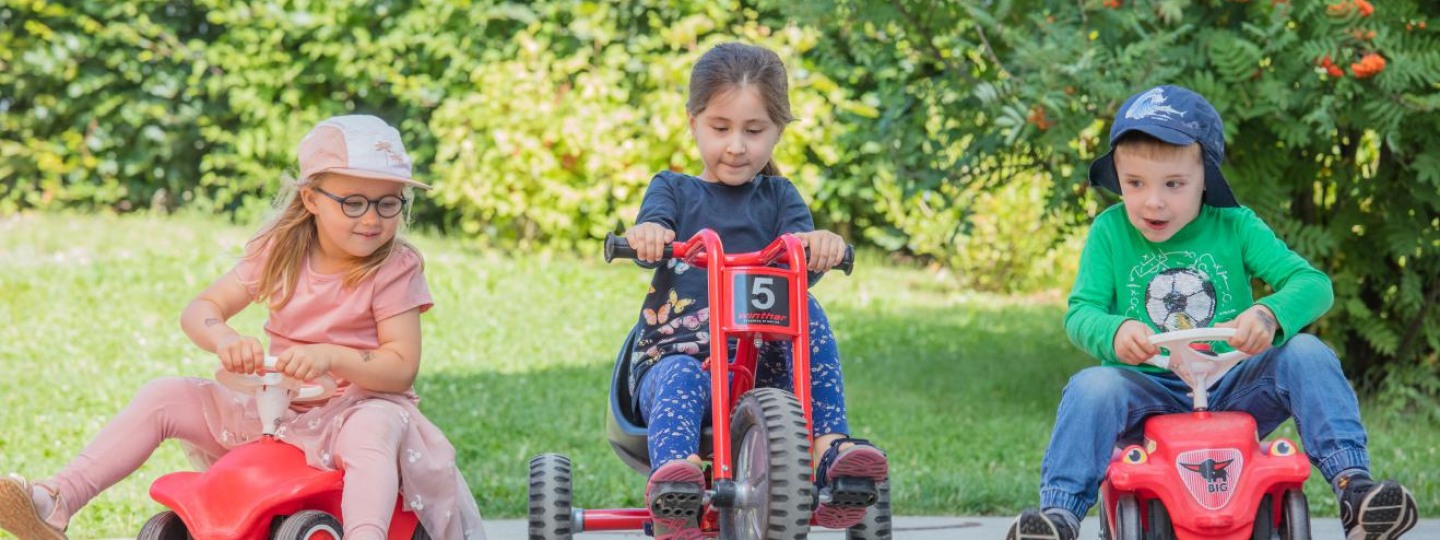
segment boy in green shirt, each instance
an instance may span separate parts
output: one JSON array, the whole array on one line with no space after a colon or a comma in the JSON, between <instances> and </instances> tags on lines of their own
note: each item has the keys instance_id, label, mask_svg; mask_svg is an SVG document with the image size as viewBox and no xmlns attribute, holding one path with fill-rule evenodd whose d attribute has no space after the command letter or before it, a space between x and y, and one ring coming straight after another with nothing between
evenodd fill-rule
<instances>
[{"instance_id":1,"label":"boy in green shirt","mask_svg":"<svg viewBox=\"0 0 1440 540\"><path fill-rule=\"evenodd\" d=\"M1117 442L1139 441L1146 416L1190 411L1189 388L1176 374L1143 363L1160 351L1146 339L1159 332L1214 326L1237 329L1227 345L1251 355L1209 388L1211 409L1244 411L1254 416L1262 438L1293 415L1309 458L1331 483L1340 502L1342 524L1349 539L1394 539L1414 526L1418 515L1410 492L1394 481L1373 482L1356 396L1343 375L1336 354L1314 336L1299 331L1322 315L1334 301L1330 279L1285 245L1255 213L1237 203L1219 168L1225 151L1220 115L1204 98L1185 88L1163 85L1132 96L1120 109L1110 132L1112 150L1092 164L1090 182L1122 195L1123 202L1098 214L1087 239L1064 323L1070 340L1103 363L1077 373L1064 389L1053 434L1042 465L1041 508L1023 511L1006 536L1012 540L1075 540L1081 519L1093 504ZM1265 281L1276 292L1254 301L1251 291L1251 277Z\"/></svg>"}]
</instances>

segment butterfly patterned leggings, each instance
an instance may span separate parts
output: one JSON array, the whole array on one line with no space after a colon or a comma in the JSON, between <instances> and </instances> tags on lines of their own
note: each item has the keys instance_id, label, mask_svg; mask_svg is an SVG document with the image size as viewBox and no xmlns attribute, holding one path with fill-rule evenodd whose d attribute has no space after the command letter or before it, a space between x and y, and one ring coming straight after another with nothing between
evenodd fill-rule
<instances>
[{"instance_id":1,"label":"butterfly patterned leggings","mask_svg":"<svg viewBox=\"0 0 1440 540\"><path fill-rule=\"evenodd\" d=\"M698 453L701 430L710 417L711 377L700 359L686 355L671 355L662 358L643 375L640 384L640 412L648 427L648 449L652 470L669 461L685 458ZM839 353L836 340L823 310L813 296L809 300L809 322L813 435L817 437L828 434L849 434ZM789 342L770 342L761 347L756 367L755 387L791 388L790 347Z\"/></svg>"}]
</instances>

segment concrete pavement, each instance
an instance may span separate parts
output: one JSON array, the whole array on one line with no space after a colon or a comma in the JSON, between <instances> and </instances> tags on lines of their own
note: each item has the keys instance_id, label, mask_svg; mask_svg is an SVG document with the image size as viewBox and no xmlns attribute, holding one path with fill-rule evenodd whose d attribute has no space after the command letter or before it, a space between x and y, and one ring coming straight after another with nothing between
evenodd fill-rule
<instances>
[{"instance_id":1,"label":"concrete pavement","mask_svg":"<svg viewBox=\"0 0 1440 540\"><path fill-rule=\"evenodd\" d=\"M894 540L998 540L1003 538L1013 517L920 517L903 516L895 518ZM527 523L522 520L486 520L486 529L490 540L523 540L527 538ZM1318 517L1312 519L1313 540L1343 540L1344 536L1337 517ZM1440 540L1440 519L1425 519L1404 536L1406 540ZM649 538L638 532L594 532L576 535L577 540L628 540ZM1083 522L1080 538L1087 540L1099 538L1099 523L1094 517ZM810 538L825 540L844 540L844 531L817 529L810 534Z\"/></svg>"}]
</instances>

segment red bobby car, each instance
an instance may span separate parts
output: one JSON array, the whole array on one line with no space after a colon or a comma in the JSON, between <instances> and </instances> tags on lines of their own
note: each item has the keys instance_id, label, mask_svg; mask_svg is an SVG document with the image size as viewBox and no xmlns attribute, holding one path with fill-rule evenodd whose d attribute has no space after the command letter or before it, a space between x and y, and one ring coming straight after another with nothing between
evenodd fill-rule
<instances>
[{"instance_id":1,"label":"red bobby car","mask_svg":"<svg viewBox=\"0 0 1440 540\"><path fill-rule=\"evenodd\" d=\"M1202 539L1235 540L1255 538L1293 540L1310 538L1309 509L1302 487L1310 473L1310 463L1292 440L1280 438L1265 443L1258 440L1254 418L1243 412L1209 412L1206 388L1247 355L1238 351L1214 355L1203 342L1222 341L1236 333L1230 328L1204 328L1163 333L1150 338L1151 343L1167 348L1169 355L1154 357L1148 362L1179 373L1193 389L1193 412L1153 416L1145 421L1143 445L1132 445L1122 449L1110 465L1101 493L1104 516L1102 537L1117 540L1179 540Z\"/></svg>"},{"instance_id":2,"label":"red bobby car","mask_svg":"<svg viewBox=\"0 0 1440 540\"><path fill-rule=\"evenodd\" d=\"M169 508L149 519L138 534L138 540L325 540L338 540L343 534L340 515L343 472L334 470L326 471L309 466L301 450L274 437L276 420L291 402L322 401L334 393L335 383L327 377L302 384L273 372L259 376L234 374L220 370L216 380L235 391L255 394L264 430L262 438L229 451L204 472L177 472L160 477L150 487L151 498ZM398 497L388 536L389 540L429 540L414 513L404 510ZM273 369L275 357L266 357L266 369Z\"/></svg>"},{"instance_id":3,"label":"red bobby car","mask_svg":"<svg viewBox=\"0 0 1440 540\"><path fill-rule=\"evenodd\" d=\"M706 271L709 287L711 351L705 366L711 374L712 416L701 437L700 453L711 461L698 524L706 538L747 539L799 539L808 532L816 496L812 482L769 481L773 478L812 478L808 296L804 248L796 237L786 234L758 252L727 255L717 234L706 228L685 242L674 242L664 254ZM568 540L580 532L648 529L653 523L650 509L585 509L572 506L571 460L560 454L543 454L530 460L529 537L533 540ZM607 434L612 447L623 462L641 474L650 474L645 427L633 407L628 386L630 350L638 336L635 328L617 358L612 378ZM888 482L863 481L864 485L847 486L844 498L864 494L868 508L864 521L848 529L848 539L875 540L891 538ZM791 341L794 391L776 388L753 388L758 340ZM635 257L635 251L621 238L610 236L605 240L606 260ZM838 268L849 274L854 255L849 251ZM732 342L738 343L733 359L728 348Z\"/></svg>"}]
</instances>

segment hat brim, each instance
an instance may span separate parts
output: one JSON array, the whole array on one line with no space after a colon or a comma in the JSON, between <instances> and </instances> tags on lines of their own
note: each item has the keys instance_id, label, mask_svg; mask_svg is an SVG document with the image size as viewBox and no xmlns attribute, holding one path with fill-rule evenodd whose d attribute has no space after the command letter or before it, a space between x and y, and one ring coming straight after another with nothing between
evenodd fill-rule
<instances>
[{"instance_id":1,"label":"hat brim","mask_svg":"<svg viewBox=\"0 0 1440 540\"><path fill-rule=\"evenodd\" d=\"M1218 164L1213 162L1209 159L1204 159L1205 190L1202 196L1202 202L1213 207L1237 207L1239 204L1233 193ZM1117 195L1122 194L1118 179L1118 174L1114 166L1113 149L1092 162L1089 174L1089 181L1091 185L1105 188Z\"/></svg>"},{"instance_id":2,"label":"hat brim","mask_svg":"<svg viewBox=\"0 0 1440 540\"><path fill-rule=\"evenodd\" d=\"M322 173L337 173L367 179L397 182L408 186L426 190L433 189L428 185L409 178L381 173L365 169L361 169L340 167L333 167L320 170L311 174L306 180Z\"/></svg>"}]
</instances>

